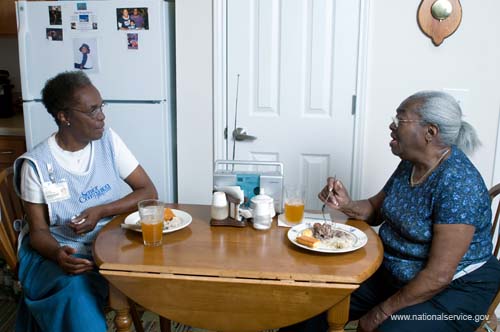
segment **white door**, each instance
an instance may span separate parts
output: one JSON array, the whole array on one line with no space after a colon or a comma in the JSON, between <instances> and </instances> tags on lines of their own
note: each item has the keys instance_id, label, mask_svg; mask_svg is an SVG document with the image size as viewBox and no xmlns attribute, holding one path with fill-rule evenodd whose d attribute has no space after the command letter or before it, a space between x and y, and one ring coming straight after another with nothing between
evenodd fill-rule
<instances>
[{"instance_id":1,"label":"white door","mask_svg":"<svg viewBox=\"0 0 500 332\"><path fill-rule=\"evenodd\" d=\"M349 188L351 183L354 131L353 98L356 88L356 78L359 17L359 0L316 0L312 1L294 0L226 0L227 56L227 111L215 110L218 123L228 123L229 140L225 141L221 132L215 132L216 147L227 146L216 150L216 158L233 159L233 140L230 135L236 127L245 129L247 134L257 138L253 140L236 141L234 160L255 160L280 161L284 164L285 184L300 184L306 188L307 208L317 209L322 206L316 195L324 185L327 177L335 175ZM239 74L239 87L236 81Z\"/></svg>"}]
</instances>

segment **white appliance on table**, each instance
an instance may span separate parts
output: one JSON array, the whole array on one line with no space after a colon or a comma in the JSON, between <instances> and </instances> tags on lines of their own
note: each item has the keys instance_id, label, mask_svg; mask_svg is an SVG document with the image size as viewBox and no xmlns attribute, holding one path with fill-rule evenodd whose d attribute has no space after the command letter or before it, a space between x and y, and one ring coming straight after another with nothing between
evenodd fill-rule
<instances>
[{"instance_id":1,"label":"white appliance on table","mask_svg":"<svg viewBox=\"0 0 500 332\"><path fill-rule=\"evenodd\" d=\"M161 0L107 0L103 1L17 1L18 36L24 117L27 148L30 149L57 130L56 124L41 102L41 92L46 80L61 72L75 69L75 64L81 61L80 46L86 43L90 50L92 69L83 69L100 92L107 105L105 109L106 125L116 131L133 153L152 179L162 200L173 203L176 199L175 166L175 97L174 4ZM123 30L118 28L118 22L123 8L131 10L138 7L144 20L144 28ZM52 15L59 10L59 17Z\"/></svg>"}]
</instances>

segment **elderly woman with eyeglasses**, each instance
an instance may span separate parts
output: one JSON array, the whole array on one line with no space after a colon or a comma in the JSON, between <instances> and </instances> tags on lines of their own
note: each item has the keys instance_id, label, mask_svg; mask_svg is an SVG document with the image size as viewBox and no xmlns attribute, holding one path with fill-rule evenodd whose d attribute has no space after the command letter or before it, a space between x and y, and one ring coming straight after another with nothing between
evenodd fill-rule
<instances>
[{"instance_id":1,"label":"elderly woman with eyeglasses","mask_svg":"<svg viewBox=\"0 0 500 332\"><path fill-rule=\"evenodd\" d=\"M462 120L461 109L453 97L442 92L425 91L414 94L401 103L389 128L391 137L390 146L392 153L401 158L401 162L380 192L366 200L352 201L341 181L329 178L326 186L318 195L331 209L336 209L353 218L366 220L372 226L380 225L379 234L384 246L384 258L380 269L351 295L350 320L359 319L358 331L410 332L431 331L474 331L484 317L500 285L500 263L492 254L492 241L489 233L491 226L491 211L488 191L480 174L464 152L471 152L480 144L472 126ZM322 315L287 330L299 331L326 331L326 315ZM328 196L330 188L333 194Z\"/></svg>"},{"instance_id":2,"label":"elderly woman with eyeglasses","mask_svg":"<svg viewBox=\"0 0 500 332\"><path fill-rule=\"evenodd\" d=\"M157 197L156 189L146 173L116 133L105 127L104 103L99 92L82 71L62 73L47 81L42 93L43 103L58 125L58 131L17 159L14 165L16 188L24 203L26 214L26 222L20 235L19 264L18 276L24 289L16 324L16 331L45 331L49 332L80 331L107 331L103 309L108 293L107 282L97 271L91 254L92 244L99 230L110 221L114 215L135 210L137 202L143 199Z\"/></svg>"}]
</instances>

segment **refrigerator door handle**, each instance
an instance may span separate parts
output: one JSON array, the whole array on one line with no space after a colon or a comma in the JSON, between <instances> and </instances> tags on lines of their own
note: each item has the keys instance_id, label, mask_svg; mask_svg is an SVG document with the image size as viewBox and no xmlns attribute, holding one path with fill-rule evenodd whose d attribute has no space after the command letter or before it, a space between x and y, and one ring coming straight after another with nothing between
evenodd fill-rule
<instances>
[{"instance_id":1,"label":"refrigerator door handle","mask_svg":"<svg viewBox=\"0 0 500 332\"><path fill-rule=\"evenodd\" d=\"M33 97L28 95L29 89L29 83L27 79L28 77L28 66L27 61L28 57L26 56L28 53L28 36L29 36L27 20L27 12L28 6L26 5L27 1L16 1L17 11L16 9L17 21L18 35L19 45L20 65L21 83L23 100L31 100Z\"/></svg>"}]
</instances>

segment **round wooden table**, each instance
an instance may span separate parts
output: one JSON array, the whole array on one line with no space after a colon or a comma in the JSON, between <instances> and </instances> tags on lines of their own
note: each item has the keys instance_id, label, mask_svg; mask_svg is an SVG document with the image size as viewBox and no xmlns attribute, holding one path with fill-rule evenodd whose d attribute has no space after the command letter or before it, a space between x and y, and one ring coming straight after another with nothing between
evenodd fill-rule
<instances>
[{"instance_id":1,"label":"round wooden table","mask_svg":"<svg viewBox=\"0 0 500 332\"><path fill-rule=\"evenodd\" d=\"M120 331L129 331L130 321L127 317L125 296L148 309L164 317L189 325L222 332L254 332L289 325L327 311L330 331L342 331L348 317L350 294L380 266L384 254L380 238L364 221L347 219L347 223L365 232L368 238L367 244L362 248L352 252L339 254L327 254L310 251L296 246L287 239L288 228L278 227L274 221L270 230L255 230L251 226L243 228L210 226L210 206L173 204L169 207L188 212L194 218L189 226L176 232L165 234L161 247L144 247L140 233L123 229L119 226L127 215L116 216L99 234L94 245L94 255L101 272L109 281L112 287L110 303L118 313L116 322Z\"/></svg>"}]
</instances>

